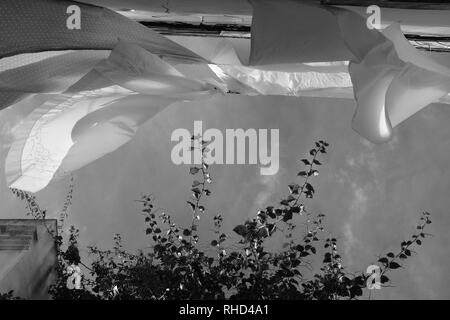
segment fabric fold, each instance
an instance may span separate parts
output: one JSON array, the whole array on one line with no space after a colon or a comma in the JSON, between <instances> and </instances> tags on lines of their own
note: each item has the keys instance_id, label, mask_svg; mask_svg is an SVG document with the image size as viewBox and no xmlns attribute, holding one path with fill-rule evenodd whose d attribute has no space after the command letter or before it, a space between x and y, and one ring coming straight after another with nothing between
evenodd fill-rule
<instances>
[{"instance_id":1,"label":"fabric fold","mask_svg":"<svg viewBox=\"0 0 450 320\"><path fill-rule=\"evenodd\" d=\"M81 91L52 95L33 111L15 131L16 138L8 154L5 167L7 180L10 187L32 192L36 192L48 185L51 181L62 177L117 149L132 139L141 125L173 102L208 98L219 91L212 85L206 82L189 79L175 68L141 47L121 41L116 46L108 58L98 63L88 74L71 87ZM101 88L88 90L94 82ZM36 99L29 99L28 103L38 102Z\"/></svg>"}]
</instances>

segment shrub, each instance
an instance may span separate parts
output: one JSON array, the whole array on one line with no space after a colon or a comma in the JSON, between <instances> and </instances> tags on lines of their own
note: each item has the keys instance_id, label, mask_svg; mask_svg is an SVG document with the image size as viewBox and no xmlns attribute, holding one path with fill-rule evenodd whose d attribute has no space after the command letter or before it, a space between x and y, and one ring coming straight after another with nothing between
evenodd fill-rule
<instances>
[{"instance_id":1,"label":"shrub","mask_svg":"<svg viewBox=\"0 0 450 320\"><path fill-rule=\"evenodd\" d=\"M378 259L380 266L372 268L373 274L361 272L354 274L348 271L339 252L337 238L324 237L324 214L314 214L308 211L305 202L315 196L316 191L310 181L319 174L320 157L327 152L328 143L322 140L316 142L308 157L300 160L302 168L297 175L301 182L289 184L287 193L278 204L261 209L251 218L232 229L241 239L236 243L230 243L230 237L222 231L223 218L219 213L213 217L215 238L209 244L207 249L201 246L198 231L198 221L207 214L206 200L211 194L212 177L209 166L205 161L208 142L193 136L192 140L199 139L202 156L202 164L190 167L189 172L194 178L191 186L192 198L187 202L192 214L190 226L183 227L176 224L170 214L156 207L154 198L148 194L141 196L142 211L145 215L146 233L153 243L151 250L134 253L124 250L120 235L114 236L114 247L110 250L102 250L96 247L88 247L93 261L89 266L82 263L78 249L78 230L72 226L66 245L61 236L55 237L58 247L57 281L50 287L50 293L54 299L252 299L317 299L321 300L340 299L358 299L369 287L378 286L385 287L390 285L389 272L401 267L401 262L412 256L412 246L420 246L422 241L427 235L423 230L431 221L429 212L422 213L416 233L401 243L400 248L396 253L390 252ZM89 270L87 277L83 275L80 289L68 289L67 280L70 276L67 272L67 266L81 264ZM34 197L20 190L12 190L16 195L26 201L29 213L36 218L45 218L45 211L40 209ZM284 243L281 250L268 250L267 243L278 233L282 234ZM62 215L62 221L70 204L73 187L73 182ZM304 226L304 231L299 230L298 226Z\"/></svg>"}]
</instances>

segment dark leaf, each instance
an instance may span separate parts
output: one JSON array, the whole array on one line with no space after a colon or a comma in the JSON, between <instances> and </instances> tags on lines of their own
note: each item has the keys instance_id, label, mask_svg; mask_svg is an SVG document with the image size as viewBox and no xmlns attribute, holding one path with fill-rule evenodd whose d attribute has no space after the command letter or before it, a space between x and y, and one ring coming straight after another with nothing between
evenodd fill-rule
<instances>
[{"instance_id":1,"label":"dark leaf","mask_svg":"<svg viewBox=\"0 0 450 320\"><path fill-rule=\"evenodd\" d=\"M390 262L389 264L389 268L392 269L397 269L401 267L402 266L397 263L393 261L394 262Z\"/></svg>"},{"instance_id":2,"label":"dark leaf","mask_svg":"<svg viewBox=\"0 0 450 320\"><path fill-rule=\"evenodd\" d=\"M301 159L302 162L306 165L310 165L310 164L309 160L305 159Z\"/></svg>"},{"instance_id":3,"label":"dark leaf","mask_svg":"<svg viewBox=\"0 0 450 320\"><path fill-rule=\"evenodd\" d=\"M300 253L300 257L305 257L309 255L310 254L306 251L304 251Z\"/></svg>"},{"instance_id":4,"label":"dark leaf","mask_svg":"<svg viewBox=\"0 0 450 320\"><path fill-rule=\"evenodd\" d=\"M246 226L243 225L239 225L237 226L232 230L239 235L243 236L244 238L247 235L248 231Z\"/></svg>"},{"instance_id":5,"label":"dark leaf","mask_svg":"<svg viewBox=\"0 0 450 320\"><path fill-rule=\"evenodd\" d=\"M350 297L353 298L356 296L361 296L363 294L362 289L358 286L354 286L350 288Z\"/></svg>"},{"instance_id":6,"label":"dark leaf","mask_svg":"<svg viewBox=\"0 0 450 320\"><path fill-rule=\"evenodd\" d=\"M294 194L298 194L299 186L298 184L292 184L288 186L290 193Z\"/></svg>"},{"instance_id":7,"label":"dark leaf","mask_svg":"<svg viewBox=\"0 0 450 320\"><path fill-rule=\"evenodd\" d=\"M191 167L190 170L190 174L194 175L199 172L200 169L196 167Z\"/></svg>"},{"instance_id":8,"label":"dark leaf","mask_svg":"<svg viewBox=\"0 0 450 320\"><path fill-rule=\"evenodd\" d=\"M267 229L263 227L264 228L260 228L257 233L258 237L263 238L267 236L268 234Z\"/></svg>"},{"instance_id":9,"label":"dark leaf","mask_svg":"<svg viewBox=\"0 0 450 320\"><path fill-rule=\"evenodd\" d=\"M383 257L379 259L378 262L380 262L384 264L387 264L389 262L387 258L385 257Z\"/></svg>"},{"instance_id":10,"label":"dark leaf","mask_svg":"<svg viewBox=\"0 0 450 320\"><path fill-rule=\"evenodd\" d=\"M187 202L190 206L193 211L195 210L196 205L190 201L187 201Z\"/></svg>"},{"instance_id":11,"label":"dark leaf","mask_svg":"<svg viewBox=\"0 0 450 320\"><path fill-rule=\"evenodd\" d=\"M292 219L293 215L291 210L287 211L283 217L283 221L286 222Z\"/></svg>"}]
</instances>

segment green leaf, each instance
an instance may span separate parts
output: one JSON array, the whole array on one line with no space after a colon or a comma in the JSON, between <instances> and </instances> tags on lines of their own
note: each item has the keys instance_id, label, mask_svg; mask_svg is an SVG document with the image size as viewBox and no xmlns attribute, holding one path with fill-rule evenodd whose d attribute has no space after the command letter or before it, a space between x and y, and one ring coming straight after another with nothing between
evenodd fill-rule
<instances>
[{"instance_id":1,"label":"green leaf","mask_svg":"<svg viewBox=\"0 0 450 320\"><path fill-rule=\"evenodd\" d=\"M300 186L297 184L292 184L288 186L290 193L294 194L298 194L298 191Z\"/></svg>"},{"instance_id":2,"label":"green leaf","mask_svg":"<svg viewBox=\"0 0 450 320\"><path fill-rule=\"evenodd\" d=\"M212 246L217 246L218 245L218 241L217 240L213 240L211 243Z\"/></svg>"},{"instance_id":3,"label":"green leaf","mask_svg":"<svg viewBox=\"0 0 450 320\"><path fill-rule=\"evenodd\" d=\"M264 228L260 228L257 233L258 237L263 238L267 236L268 234L267 229L263 227Z\"/></svg>"},{"instance_id":4,"label":"green leaf","mask_svg":"<svg viewBox=\"0 0 450 320\"><path fill-rule=\"evenodd\" d=\"M386 255L390 258L394 258L395 257L394 253L390 252Z\"/></svg>"},{"instance_id":5,"label":"green leaf","mask_svg":"<svg viewBox=\"0 0 450 320\"><path fill-rule=\"evenodd\" d=\"M358 286L354 286L350 288L350 297L352 298L356 296L361 296L363 294L362 289Z\"/></svg>"},{"instance_id":6,"label":"green leaf","mask_svg":"<svg viewBox=\"0 0 450 320\"><path fill-rule=\"evenodd\" d=\"M393 261L394 262L389 263L389 268L392 269L397 269L401 267L401 265Z\"/></svg>"},{"instance_id":7,"label":"green leaf","mask_svg":"<svg viewBox=\"0 0 450 320\"><path fill-rule=\"evenodd\" d=\"M385 257L383 257L379 259L378 262L380 262L384 264L386 264L390 261Z\"/></svg>"},{"instance_id":8,"label":"green leaf","mask_svg":"<svg viewBox=\"0 0 450 320\"><path fill-rule=\"evenodd\" d=\"M300 213L300 211L301 211L299 206L296 206L292 207L292 212L295 213Z\"/></svg>"},{"instance_id":9,"label":"green leaf","mask_svg":"<svg viewBox=\"0 0 450 320\"><path fill-rule=\"evenodd\" d=\"M247 235L248 231L246 226L242 225L240 225L236 226L233 230L234 232L243 237L245 237Z\"/></svg>"},{"instance_id":10,"label":"green leaf","mask_svg":"<svg viewBox=\"0 0 450 320\"><path fill-rule=\"evenodd\" d=\"M283 217L283 221L286 222L292 219L293 215L291 210L287 211Z\"/></svg>"},{"instance_id":11,"label":"green leaf","mask_svg":"<svg viewBox=\"0 0 450 320\"><path fill-rule=\"evenodd\" d=\"M308 191L312 193L316 192L315 191L315 190L311 184L310 183L306 183L305 186L305 187L307 190Z\"/></svg>"},{"instance_id":12,"label":"green leaf","mask_svg":"<svg viewBox=\"0 0 450 320\"><path fill-rule=\"evenodd\" d=\"M296 259L292 261L291 266L292 268L296 268L299 264L300 266L301 261L297 259Z\"/></svg>"},{"instance_id":13,"label":"green leaf","mask_svg":"<svg viewBox=\"0 0 450 320\"><path fill-rule=\"evenodd\" d=\"M300 253L300 257L305 257L309 255L310 254L306 251L304 251Z\"/></svg>"},{"instance_id":14,"label":"green leaf","mask_svg":"<svg viewBox=\"0 0 450 320\"><path fill-rule=\"evenodd\" d=\"M196 167L191 167L190 170L190 174L194 175L198 173L200 169Z\"/></svg>"},{"instance_id":15,"label":"green leaf","mask_svg":"<svg viewBox=\"0 0 450 320\"><path fill-rule=\"evenodd\" d=\"M195 210L196 205L190 201L187 201L187 202L190 206L193 211Z\"/></svg>"},{"instance_id":16,"label":"green leaf","mask_svg":"<svg viewBox=\"0 0 450 320\"><path fill-rule=\"evenodd\" d=\"M389 278L387 276L383 275L380 277L380 282L383 284L389 282Z\"/></svg>"},{"instance_id":17,"label":"green leaf","mask_svg":"<svg viewBox=\"0 0 450 320\"><path fill-rule=\"evenodd\" d=\"M310 165L310 164L309 160L305 159L301 159L302 162L306 165Z\"/></svg>"},{"instance_id":18,"label":"green leaf","mask_svg":"<svg viewBox=\"0 0 450 320\"><path fill-rule=\"evenodd\" d=\"M275 219L276 217L276 215L274 211L272 210L268 210L267 213L270 218Z\"/></svg>"},{"instance_id":19,"label":"green leaf","mask_svg":"<svg viewBox=\"0 0 450 320\"><path fill-rule=\"evenodd\" d=\"M183 235L186 236L190 236L191 235L191 231L188 229L184 229L183 231Z\"/></svg>"},{"instance_id":20,"label":"green leaf","mask_svg":"<svg viewBox=\"0 0 450 320\"><path fill-rule=\"evenodd\" d=\"M289 195L286 200L290 202L291 202L295 200L295 199L296 198L291 195Z\"/></svg>"},{"instance_id":21,"label":"green leaf","mask_svg":"<svg viewBox=\"0 0 450 320\"><path fill-rule=\"evenodd\" d=\"M263 210L259 211L257 215L262 219L265 220L267 219L267 214L263 211L261 211Z\"/></svg>"}]
</instances>

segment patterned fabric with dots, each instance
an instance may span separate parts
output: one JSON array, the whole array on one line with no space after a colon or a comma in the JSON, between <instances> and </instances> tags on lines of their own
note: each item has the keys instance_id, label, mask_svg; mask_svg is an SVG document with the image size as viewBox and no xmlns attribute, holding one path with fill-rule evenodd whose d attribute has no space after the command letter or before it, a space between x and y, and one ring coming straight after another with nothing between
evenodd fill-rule
<instances>
[{"instance_id":1,"label":"patterned fabric with dots","mask_svg":"<svg viewBox=\"0 0 450 320\"><path fill-rule=\"evenodd\" d=\"M70 50L68 51L46 52L31 54L22 54L9 57L0 60L0 80L0 110L1 110L35 93L61 93L65 91L91 71L94 66L103 59L107 58L110 52L109 50Z\"/></svg>"},{"instance_id":2,"label":"patterned fabric with dots","mask_svg":"<svg viewBox=\"0 0 450 320\"><path fill-rule=\"evenodd\" d=\"M179 60L197 62L205 62L205 60L191 51L159 34L150 30L144 26L108 9L72 1L64 0L1 0L0 7L0 58L6 57L22 53L76 49L95 49L112 50L119 38L138 44L154 54L163 56L169 60L175 61ZM80 9L80 29L69 29L67 25L68 18L72 15L72 11L67 12L70 5L77 5Z\"/></svg>"}]
</instances>

